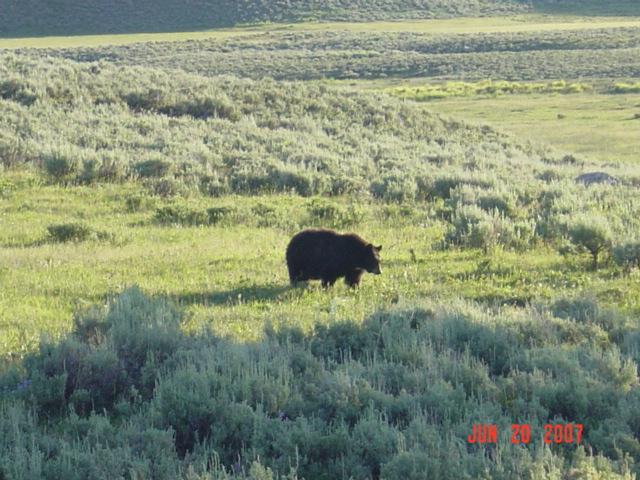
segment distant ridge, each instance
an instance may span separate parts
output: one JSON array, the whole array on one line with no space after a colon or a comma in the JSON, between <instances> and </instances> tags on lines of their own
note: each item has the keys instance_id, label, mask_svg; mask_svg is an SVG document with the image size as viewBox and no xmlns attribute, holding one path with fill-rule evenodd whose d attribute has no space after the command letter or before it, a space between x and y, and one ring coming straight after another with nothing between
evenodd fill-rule
<instances>
[{"instance_id":1,"label":"distant ridge","mask_svg":"<svg viewBox=\"0 0 640 480\"><path fill-rule=\"evenodd\" d=\"M0 8L0 38L102 34L112 34L193 31L269 22L342 21L352 22L377 20L442 18L484 16L505 16L529 12L592 15L640 16L640 3L632 0L613 0L606 2L595 0L340 0L2 0Z\"/></svg>"},{"instance_id":2,"label":"distant ridge","mask_svg":"<svg viewBox=\"0 0 640 480\"><path fill-rule=\"evenodd\" d=\"M252 0L245 1L227 0L3 0L0 15L0 37L133 33L182 31L228 27L249 23L272 22L296 22L313 20L356 21L391 19L408 19L441 18L461 16L504 15L524 12L530 9L531 2L524 0L465 1L461 0Z\"/></svg>"}]
</instances>

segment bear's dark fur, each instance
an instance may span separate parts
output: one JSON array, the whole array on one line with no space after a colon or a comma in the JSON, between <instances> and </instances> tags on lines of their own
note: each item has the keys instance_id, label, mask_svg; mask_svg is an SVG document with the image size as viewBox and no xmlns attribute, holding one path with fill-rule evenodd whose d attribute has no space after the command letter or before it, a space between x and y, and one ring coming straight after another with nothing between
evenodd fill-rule
<instances>
[{"instance_id":1,"label":"bear's dark fur","mask_svg":"<svg viewBox=\"0 0 640 480\"><path fill-rule=\"evenodd\" d=\"M326 229L309 229L298 233L291 240L286 251L286 258L290 281L293 286L300 281L320 279L323 287L332 286L338 278L345 277L345 283L352 287L358 286L365 271L375 274L381 274L379 252L383 246L376 247L354 234L342 234Z\"/></svg>"}]
</instances>

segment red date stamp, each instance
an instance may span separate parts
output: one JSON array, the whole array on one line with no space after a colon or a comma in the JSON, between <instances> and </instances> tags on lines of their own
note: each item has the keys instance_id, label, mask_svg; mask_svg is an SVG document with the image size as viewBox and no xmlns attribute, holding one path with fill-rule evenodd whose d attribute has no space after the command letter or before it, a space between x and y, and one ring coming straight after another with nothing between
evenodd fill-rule
<instances>
[{"instance_id":1,"label":"red date stamp","mask_svg":"<svg viewBox=\"0 0 640 480\"><path fill-rule=\"evenodd\" d=\"M543 434L543 442L550 444L576 444L580 443L582 437L583 427L581 424L545 424ZM497 425L483 424L474 424L472 427L472 432L468 437L469 443L497 443L497 436L498 430ZM511 427L511 443L529 443L531 440L531 427L527 424L513 424Z\"/></svg>"}]
</instances>

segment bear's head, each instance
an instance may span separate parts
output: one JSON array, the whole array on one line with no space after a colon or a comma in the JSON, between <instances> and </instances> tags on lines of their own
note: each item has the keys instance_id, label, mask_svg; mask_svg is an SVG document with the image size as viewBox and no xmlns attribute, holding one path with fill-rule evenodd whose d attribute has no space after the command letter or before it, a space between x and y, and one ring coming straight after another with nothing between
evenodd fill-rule
<instances>
[{"instance_id":1,"label":"bear's head","mask_svg":"<svg viewBox=\"0 0 640 480\"><path fill-rule=\"evenodd\" d=\"M364 263L363 267L367 272L378 275L382 273L380 267L380 258L379 253L382 249L382 245L378 246L377 247L369 243L366 247L366 252L364 258Z\"/></svg>"}]
</instances>

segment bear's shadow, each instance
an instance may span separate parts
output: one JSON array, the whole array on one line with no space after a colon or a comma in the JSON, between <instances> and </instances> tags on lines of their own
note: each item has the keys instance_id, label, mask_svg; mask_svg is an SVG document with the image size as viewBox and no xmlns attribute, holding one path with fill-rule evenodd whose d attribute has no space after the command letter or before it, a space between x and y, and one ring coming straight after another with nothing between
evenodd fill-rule
<instances>
[{"instance_id":1,"label":"bear's shadow","mask_svg":"<svg viewBox=\"0 0 640 480\"><path fill-rule=\"evenodd\" d=\"M289 285L250 285L230 290L215 292L188 292L178 295L172 296L172 299L181 305L229 305L254 302L259 301L279 301L286 292L290 292L293 288Z\"/></svg>"}]
</instances>

